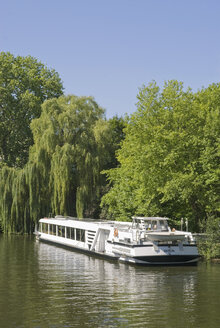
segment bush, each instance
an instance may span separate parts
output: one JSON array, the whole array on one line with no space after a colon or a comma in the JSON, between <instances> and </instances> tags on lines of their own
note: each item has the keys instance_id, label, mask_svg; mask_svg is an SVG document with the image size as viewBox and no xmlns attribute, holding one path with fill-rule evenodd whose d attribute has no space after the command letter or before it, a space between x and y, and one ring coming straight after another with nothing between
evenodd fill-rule
<instances>
[{"instance_id":1,"label":"bush","mask_svg":"<svg viewBox=\"0 0 220 328\"><path fill-rule=\"evenodd\" d=\"M215 258L220 258L220 218L217 218L209 217L206 223L206 233L207 237L204 241L202 240L200 241L198 246L200 254L206 258L208 260Z\"/></svg>"}]
</instances>

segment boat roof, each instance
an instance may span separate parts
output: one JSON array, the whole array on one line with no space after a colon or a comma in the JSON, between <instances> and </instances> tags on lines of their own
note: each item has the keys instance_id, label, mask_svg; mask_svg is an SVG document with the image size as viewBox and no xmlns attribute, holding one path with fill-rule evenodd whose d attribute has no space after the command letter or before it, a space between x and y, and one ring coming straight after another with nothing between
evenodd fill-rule
<instances>
[{"instance_id":1,"label":"boat roof","mask_svg":"<svg viewBox=\"0 0 220 328\"><path fill-rule=\"evenodd\" d=\"M153 221L166 220L170 220L168 218L164 217L132 217L132 219L138 220L142 220L146 221L151 220L149 221L155 220Z\"/></svg>"},{"instance_id":2,"label":"boat roof","mask_svg":"<svg viewBox=\"0 0 220 328\"><path fill-rule=\"evenodd\" d=\"M113 226L115 224L111 221L99 221L91 219L82 219L84 220L77 218L60 216L56 216L55 218L49 218L45 217L40 219L39 222L58 225L69 227L81 228L83 229L87 228L93 230L94 228L96 229L101 226L104 230L105 227L109 229L109 227Z\"/></svg>"}]
</instances>

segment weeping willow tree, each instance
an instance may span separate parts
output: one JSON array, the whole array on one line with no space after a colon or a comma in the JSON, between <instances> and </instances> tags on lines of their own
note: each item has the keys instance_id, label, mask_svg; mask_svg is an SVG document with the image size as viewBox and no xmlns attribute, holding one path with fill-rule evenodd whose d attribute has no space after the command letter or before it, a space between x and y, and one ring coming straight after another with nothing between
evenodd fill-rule
<instances>
[{"instance_id":1,"label":"weeping willow tree","mask_svg":"<svg viewBox=\"0 0 220 328\"><path fill-rule=\"evenodd\" d=\"M90 97L63 96L45 102L42 106L42 113L40 117L32 121L31 125L34 141L29 153L29 160L23 169L18 169L3 167L0 172L0 196L2 200L0 207L1 226L3 231L8 232L18 231L23 232L31 232L35 223L40 217L51 214L71 215L81 217L95 217L99 211L100 191L104 181L104 176L99 173L107 167L112 160L111 137L111 131L110 126L104 117L104 110Z\"/></svg>"},{"instance_id":2,"label":"weeping willow tree","mask_svg":"<svg viewBox=\"0 0 220 328\"><path fill-rule=\"evenodd\" d=\"M29 219L30 215L29 198L29 189L25 170L12 168L5 166L0 171L0 196L1 200L0 205L0 210L1 222L0 220L1 229L6 232L12 232L16 231L23 232L30 232L33 228L33 223Z\"/></svg>"},{"instance_id":3,"label":"weeping willow tree","mask_svg":"<svg viewBox=\"0 0 220 328\"><path fill-rule=\"evenodd\" d=\"M88 216L93 216L95 209L93 209L95 199L98 197L102 178L100 172L106 164L108 160L108 147L106 147L108 131L108 125L104 118L104 112L92 98L84 97L69 96L48 101L43 105L42 114L40 118L33 121L31 125L34 137L34 145L31 150L29 164L37 165L38 174L33 175L38 178L37 186L41 186L44 180L44 185L42 189L37 188L38 194L33 192L31 213L37 213L35 206L39 206L39 201L46 210L48 208L44 201L48 199L48 192L50 199L50 212L55 213L76 215L79 217Z\"/></svg>"}]
</instances>

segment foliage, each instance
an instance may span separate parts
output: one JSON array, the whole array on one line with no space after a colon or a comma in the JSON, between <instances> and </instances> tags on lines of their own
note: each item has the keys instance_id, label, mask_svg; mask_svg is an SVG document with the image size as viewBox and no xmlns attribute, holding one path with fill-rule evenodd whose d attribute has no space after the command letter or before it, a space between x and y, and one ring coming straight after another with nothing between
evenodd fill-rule
<instances>
[{"instance_id":1,"label":"foliage","mask_svg":"<svg viewBox=\"0 0 220 328\"><path fill-rule=\"evenodd\" d=\"M205 224L206 238L198 243L200 254L204 256L206 259L219 258L220 258L220 218L211 217L210 216Z\"/></svg>"},{"instance_id":2,"label":"foliage","mask_svg":"<svg viewBox=\"0 0 220 328\"><path fill-rule=\"evenodd\" d=\"M126 119L125 119L121 117L115 116L108 120L108 123L110 131L109 139L111 140L111 155L112 161L113 162L109 163L109 169L112 168L117 167L119 164L118 159L117 161L116 153L120 147L122 141L124 140L125 136L125 132L124 132L126 125Z\"/></svg>"},{"instance_id":3,"label":"foliage","mask_svg":"<svg viewBox=\"0 0 220 328\"><path fill-rule=\"evenodd\" d=\"M107 206L110 213L119 219L125 220L133 215L160 215L175 218L185 217L189 218L190 229L198 230L201 222L206 220L209 215L217 217L220 210L219 193L220 195L219 175L220 149L219 145L220 133L220 84L215 84L194 94L190 89L184 91L182 83L175 81L168 81L161 92L155 82L141 88L138 95L137 111L131 117L125 129L125 138L117 156L120 166L106 172L109 180L113 187L103 198L102 205Z\"/></svg>"},{"instance_id":4,"label":"foliage","mask_svg":"<svg viewBox=\"0 0 220 328\"><path fill-rule=\"evenodd\" d=\"M0 159L1 165L6 164L11 167L23 167L28 159L28 151L30 146L33 142L33 139L30 127L30 123L32 119L40 116L41 110L41 105L45 100L62 95L63 91L62 84L58 75L55 71L48 68L31 56L23 57L19 56L15 57L9 53L1 52L0 55Z\"/></svg>"},{"instance_id":5,"label":"foliage","mask_svg":"<svg viewBox=\"0 0 220 328\"><path fill-rule=\"evenodd\" d=\"M63 96L46 101L42 106L42 112L40 117L32 121L31 128L33 133L34 143L30 150L28 163L21 169L4 167L1 171L0 197L3 201L0 205L0 216L2 220L2 227L5 232L17 231L24 232L31 232L36 221L50 213L76 216L81 217L98 217L100 210L99 205L101 196L106 182L104 175L100 174L102 170L108 168L114 161L112 157L120 138L116 138L117 132L114 127L104 119L104 110L90 97Z\"/></svg>"}]
</instances>

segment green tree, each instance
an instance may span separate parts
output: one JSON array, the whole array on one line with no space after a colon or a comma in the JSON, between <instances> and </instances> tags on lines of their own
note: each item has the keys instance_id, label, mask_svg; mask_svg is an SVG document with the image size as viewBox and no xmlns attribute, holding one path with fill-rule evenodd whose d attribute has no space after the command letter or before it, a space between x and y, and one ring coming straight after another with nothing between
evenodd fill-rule
<instances>
[{"instance_id":1,"label":"green tree","mask_svg":"<svg viewBox=\"0 0 220 328\"><path fill-rule=\"evenodd\" d=\"M117 151L120 149L121 143L124 140L125 136L124 130L126 126L126 120L128 120L121 117L115 116L108 120L108 130L107 128L108 134L108 138L105 143L105 151L106 149L108 155L108 159L106 163L105 169L109 169L116 168L119 164L118 160L117 159ZM102 180L103 182L101 186L99 203L100 203L100 199L110 190L111 186L111 185L107 183L105 174L104 170L103 172L101 172L102 176ZM109 219L113 220L114 218L109 212L107 206L102 205L99 215L100 219Z\"/></svg>"},{"instance_id":2,"label":"green tree","mask_svg":"<svg viewBox=\"0 0 220 328\"><path fill-rule=\"evenodd\" d=\"M106 191L106 176L100 173L115 164L115 150L119 148L120 140L123 135L123 120L116 118L111 119L109 123L105 118L103 109L90 97L62 96L61 97L48 100L43 103L40 117L32 120L31 125L31 130L33 134L34 144L30 147L28 163L22 168L12 168L4 166L0 172L0 200L0 210L1 226L4 232L32 232L35 223L43 216L60 214L73 216L98 218L100 214L100 198Z\"/></svg>"},{"instance_id":3,"label":"green tree","mask_svg":"<svg viewBox=\"0 0 220 328\"><path fill-rule=\"evenodd\" d=\"M23 167L28 159L28 152L29 148L33 143L33 139L30 124L33 119L39 117L41 113L41 105L45 100L62 95L63 89L61 81L58 75L55 71L48 68L31 56L24 57L18 56L16 57L9 53L1 52L0 55L0 161L5 164L11 167Z\"/></svg>"},{"instance_id":4,"label":"green tree","mask_svg":"<svg viewBox=\"0 0 220 328\"><path fill-rule=\"evenodd\" d=\"M5 232L17 231L24 232L29 232L33 230L34 223L41 217L50 213L76 216L80 217L87 216L95 217L99 211L100 189L105 179L100 173L111 159L108 146L109 126L104 117L104 110L97 105L93 98L71 96L63 97L46 100L42 106L42 112L40 117L32 120L31 127L33 133L34 143L30 148L29 161L22 169L4 167L0 172L1 183L0 188L0 197L2 201L0 205L0 216L2 220L1 226Z\"/></svg>"},{"instance_id":5,"label":"green tree","mask_svg":"<svg viewBox=\"0 0 220 328\"><path fill-rule=\"evenodd\" d=\"M112 168L117 167L119 163L117 159L116 152L117 154L118 149L120 149L121 143L124 140L125 136L124 130L126 126L126 120L128 120L121 117L115 116L108 120L109 130L110 128L109 134L109 138L108 136L110 146L111 158L112 159L110 163L109 161L109 169Z\"/></svg>"},{"instance_id":6,"label":"green tree","mask_svg":"<svg viewBox=\"0 0 220 328\"><path fill-rule=\"evenodd\" d=\"M155 82L142 87L138 95L137 111L131 117L125 131L126 136L118 153L119 167L108 171L107 175L113 187L103 198L102 204L109 207L109 212L119 219L126 219L134 215L160 215L174 218L183 216L188 217L192 228L198 230L201 223L210 215L218 216L220 208L219 199L219 164L220 156L219 149L220 125L219 108L220 84L214 85L195 94L189 89L184 91L182 83L175 81L167 82L161 92Z\"/></svg>"},{"instance_id":7,"label":"green tree","mask_svg":"<svg viewBox=\"0 0 220 328\"><path fill-rule=\"evenodd\" d=\"M204 224L205 224L205 228L206 234L203 239L199 240L198 245L201 256L202 255L207 259L209 260L213 258L220 258L220 218L212 217L210 216Z\"/></svg>"},{"instance_id":8,"label":"green tree","mask_svg":"<svg viewBox=\"0 0 220 328\"><path fill-rule=\"evenodd\" d=\"M51 195L50 204L50 209L53 214L59 213L73 215L80 217L94 215L94 202L99 193L100 179L100 172L108 158L106 155L104 144L107 137L107 124L104 119L104 110L98 106L96 102L91 98L83 97L70 96L66 97L62 97L45 102L42 107L42 114L40 118L33 120L31 125L34 137L34 145L31 149L29 165L34 165L39 172L33 176L39 178L36 184L38 185L39 195L33 191L33 197L38 199L31 202L36 205L36 215L39 202L45 208L44 204L49 189ZM41 188L43 180L45 188ZM35 213L33 206L30 210Z\"/></svg>"}]
</instances>

